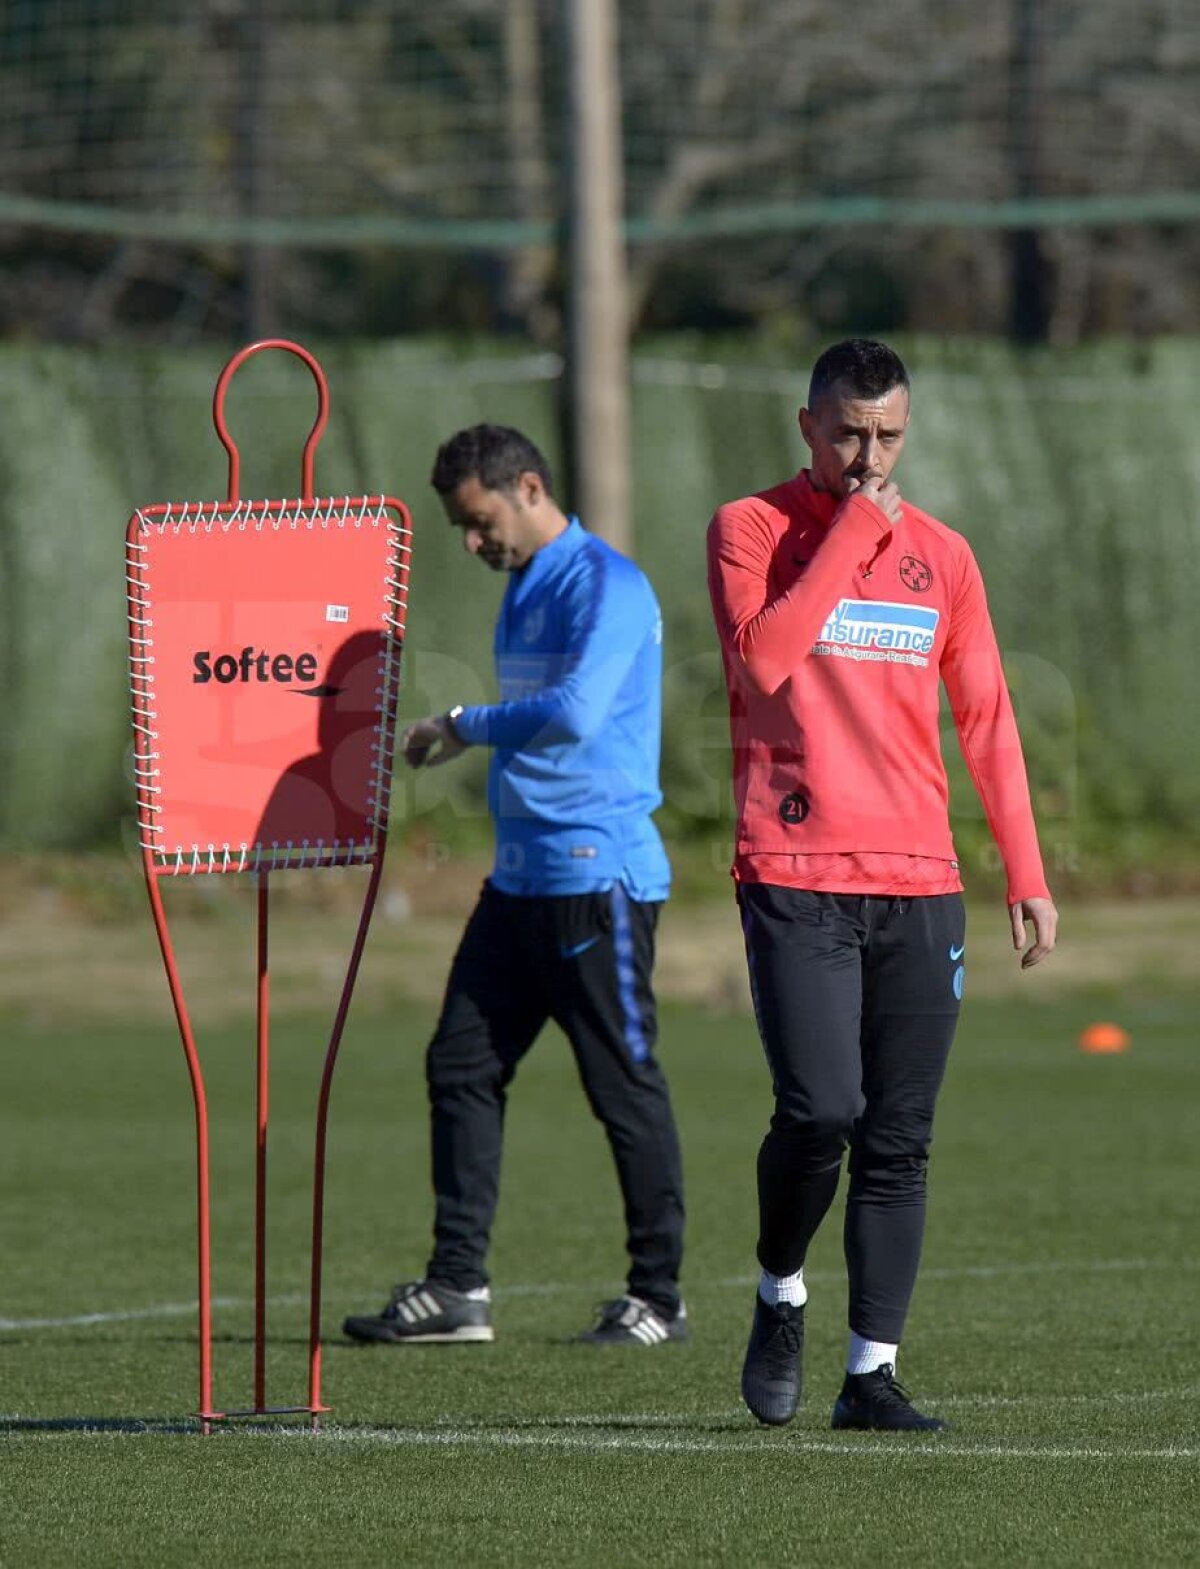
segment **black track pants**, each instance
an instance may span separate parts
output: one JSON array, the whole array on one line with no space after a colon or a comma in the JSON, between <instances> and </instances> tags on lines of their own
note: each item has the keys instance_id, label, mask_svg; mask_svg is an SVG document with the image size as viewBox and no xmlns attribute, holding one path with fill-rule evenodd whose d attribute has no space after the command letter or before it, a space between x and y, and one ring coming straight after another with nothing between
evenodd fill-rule
<instances>
[{"instance_id":1,"label":"black track pants","mask_svg":"<svg viewBox=\"0 0 1200 1569\"><path fill-rule=\"evenodd\" d=\"M816 893L762 884L741 884L738 891L757 1018L773 1081L775 1109L757 1161L760 1218L759 1261L770 1273L791 1274L803 1265L810 1242L834 1198L844 1150L851 1150L844 1237L848 1272L850 1328L867 1338L899 1344L917 1273L924 1226L927 1164L934 1110L957 1020L963 983L964 909L959 894L905 898Z\"/></svg>"},{"instance_id":2,"label":"black track pants","mask_svg":"<svg viewBox=\"0 0 1200 1569\"><path fill-rule=\"evenodd\" d=\"M485 885L452 965L441 1016L426 1058L432 1114L432 1170L436 1202L434 1251L426 1276L463 1291L487 1283L485 1260L497 1201L506 1095L518 1065L547 1021L553 1019L568 1036L590 1107L604 1127L617 1169L626 1220L630 1291L672 1316L677 1308L684 1213L680 1151L666 1079L653 1053L657 1029L652 973L658 904L633 902L619 886L609 892L559 897L514 897Z\"/></svg>"}]
</instances>

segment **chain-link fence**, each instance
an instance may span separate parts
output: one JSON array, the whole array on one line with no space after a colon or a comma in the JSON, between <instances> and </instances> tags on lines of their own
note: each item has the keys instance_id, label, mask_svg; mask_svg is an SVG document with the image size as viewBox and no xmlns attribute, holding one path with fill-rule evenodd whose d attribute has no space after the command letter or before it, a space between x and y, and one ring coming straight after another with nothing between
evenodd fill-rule
<instances>
[{"instance_id":1,"label":"chain-link fence","mask_svg":"<svg viewBox=\"0 0 1200 1569\"><path fill-rule=\"evenodd\" d=\"M1200 350L1192 343L1021 352L1001 344L953 345L924 338L898 342L914 374L914 415L902 473L903 492L965 534L980 559L1017 706L1042 830L1056 872L1102 876L1097 847L1106 833L1133 844L1145 823L1181 874L1194 880L1200 798L1200 713L1191 695L1200 651L1200 451L1189 437ZM214 351L3 346L0 391L12 412L0 426L0 471L7 477L0 521L0 681L8 698L0 745L0 848L107 840L132 799L121 763L128 744L120 528L134 505L223 495L226 458L210 426ZM795 418L800 376L780 353L751 364L742 347L654 344L633 357L633 483L640 558L660 594L666 622L665 822L674 838L708 834L724 856L730 835L727 709L705 585L703 530L717 502L786 477L803 459ZM317 490L326 494L388 488L412 504L416 533L404 714L409 717L492 696L490 633L499 587L490 573L470 569L427 481L437 444L461 425L502 417L529 431L557 465L554 356L411 340L335 347L324 359L333 394L331 426L317 456ZM306 372L288 356L264 356L238 375L228 414L243 453L244 494L291 494L313 403ZM397 781L397 823L419 830L441 813L482 825L481 757L461 768L409 773ZM971 870L990 851L977 800L954 760L956 838Z\"/></svg>"}]
</instances>

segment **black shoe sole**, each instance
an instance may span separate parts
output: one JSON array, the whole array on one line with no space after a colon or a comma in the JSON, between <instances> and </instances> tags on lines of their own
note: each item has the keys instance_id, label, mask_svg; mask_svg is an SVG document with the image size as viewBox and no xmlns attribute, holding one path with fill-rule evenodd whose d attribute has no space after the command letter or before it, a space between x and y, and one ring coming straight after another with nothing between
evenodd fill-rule
<instances>
[{"instance_id":1,"label":"black shoe sole","mask_svg":"<svg viewBox=\"0 0 1200 1569\"><path fill-rule=\"evenodd\" d=\"M601 1347L637 1347L648 1349L659 1346L684 1343L689 1337L686 1331L682 1333L672 1332L663 1340L656 1341L650 1344L633 1335L626 1333L618 1337L614 1336L598 1335L586 1332L574 1337L570 1343L591 1345Z\"/></svg>"},{"instance_id":2,"label":"black shoe sole","mask_svg":"<svg viewBox=\"0 0 1200 1569\"><path fill-rule=\"evenodd\" d=\"M463 1326L448 1331L407 1333L398 1332L389 1326L375 1324L369 1321L347 1319L343 1325L343 1332L351 1339L360 1344L457 1344L490 1343L495 1339L494 1329L491 1325Z\"/></svg>"},{"instance_id":3,"label":"black shoe sole","mask_svg":"<svg viewBox=\"0 0 1200 1569\"><path fill-rule=\"evenodd\" d=\"M784 1426L791 1422L799 1409L799 1394L793 1401L786 1396L776 1396L749 1387L747 1381L743 1380L741 1388L743 1401L752 1415L764 1426Z\"/></svg>"},{"instance_id":4,"label":"black shoe sole","mask_svg":"<svg viewBox=\"0 0 1200 1569\"><path fill-rule=\"evenodd\" d=\"M830 1425L833 1430L914 1433L941 1433L948 1430L948 1424L938 1419L926 1419L922 1422L909 1424L893 1424L877 1422L868 1417L862 1417L845 1412L835 1405L832 1415Z\"/></svg>"}]
</instances>

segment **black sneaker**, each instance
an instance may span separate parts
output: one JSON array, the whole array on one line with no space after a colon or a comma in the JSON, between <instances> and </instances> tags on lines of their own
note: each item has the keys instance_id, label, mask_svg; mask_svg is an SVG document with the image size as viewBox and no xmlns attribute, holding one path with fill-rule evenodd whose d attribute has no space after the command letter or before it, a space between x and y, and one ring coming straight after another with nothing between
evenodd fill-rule
<instances>
[{"instance_id":1,"label":"black sneaker","mask_svg":"<svg viewBox=\"0 0 1200 1569\"><path fill-rule=\"evenodd\" d=\"M788 1423L796 1413L801 1394L804 1329L804 1307L785 1303L769 1306L756 1291L754 1319L742 1371L741 1388L743 1398L751 1413L765 1425L782 1425Z\"/></svg>"},{"instance_id":2,"label":"black sneaker","mask_svg":"<svg viewBox=\"0 0 1200 1569\"><path fill-rule=\"evenodd\" d=\"M351 1339L366 1343L449 1343L492 1342L494 1337L489 1303L444 1286L420 1280L395 1286L389 1302L377 1316L346 1317L342 1329Z\"/></svg>"},{"instance_id":3,"label":"black sneaker","mask_svg":"<svg viewBox=\"0 0 1200 1569\"><path fill-rule=\"evenodd\" d=\"M600 1317L596 1326L577 1337L580 1343L599 1345L638 1345L651 1346L671 1341L682 1341L688 1338L686 1307L681 1302L674 1317L668 1318L645 1301L635 1296L627 1295L600 1305Z\"/></svg>"},{"instance_id":4,"label":"black sneaker","mask_svg":"<svg viewBox=\"0 0 1200 1569\"><path fill-rule=\"evenodd\" d=\"M942 1419L925 1415L915 1409L906 1390L896 1381L892 1364L884 1364L873 1372L859 1375L847 1374L841 1391L833 1409L831 1426L835 1429L906 1431L942 1431L948 1426Z\"/></svg>"}]
</instances>

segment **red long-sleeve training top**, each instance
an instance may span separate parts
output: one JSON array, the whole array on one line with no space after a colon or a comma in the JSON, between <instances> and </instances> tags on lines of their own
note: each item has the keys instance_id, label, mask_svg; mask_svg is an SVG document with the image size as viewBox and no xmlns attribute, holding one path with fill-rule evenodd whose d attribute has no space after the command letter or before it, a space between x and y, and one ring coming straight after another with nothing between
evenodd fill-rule
<instances>
[{"instance_id":1,"label":"red long-sleeve training top","mask_svg":"<svg viewBox=\"0 0 1200 1569\"><path fill-rule=\"evenodd\" d=\"M964 757L1006 867L1009 902L1048 896L1029 795L1025 765L979 569L965 538L905 501L897 526L865 496L838 499L815 489L806 470L785 484L718 508L708 530L709 585L728 684L736 807L735 877L806 885L802 868L845 855L841 892L883 892L875 872L881 858L898 855L943 865L959 887L948 817L948 787L938 732L939 681L944 682ZM796 855L794 874L764 873L763 867L786 867Z\"/></svg>"}]
</instances>

